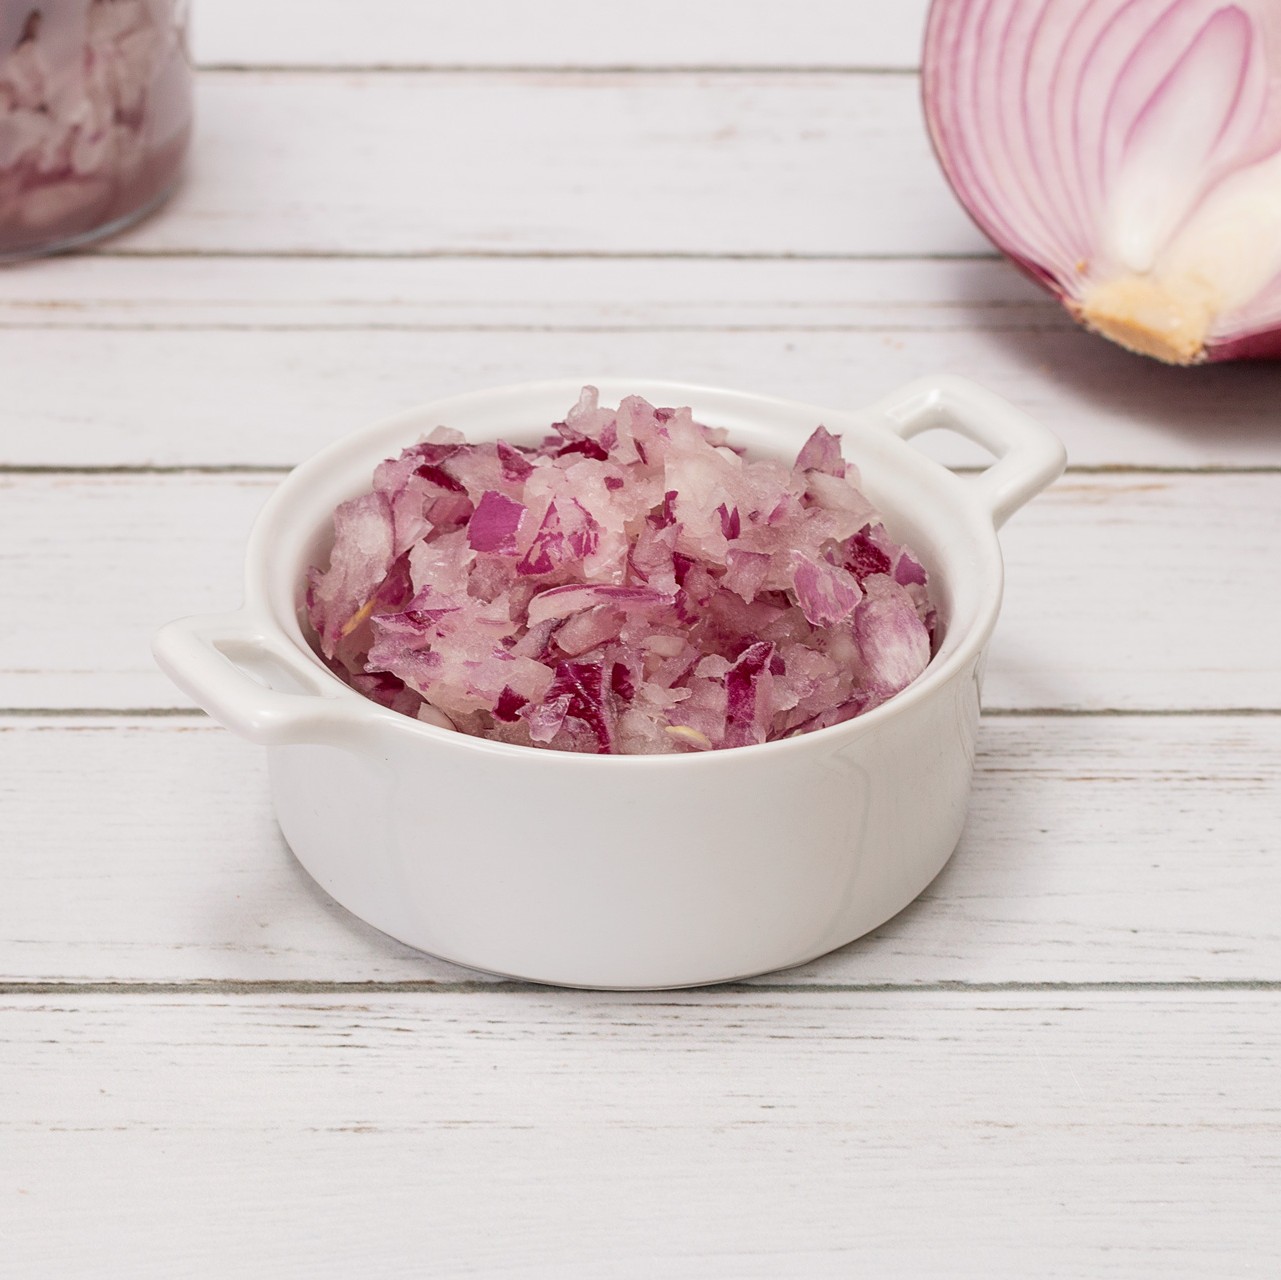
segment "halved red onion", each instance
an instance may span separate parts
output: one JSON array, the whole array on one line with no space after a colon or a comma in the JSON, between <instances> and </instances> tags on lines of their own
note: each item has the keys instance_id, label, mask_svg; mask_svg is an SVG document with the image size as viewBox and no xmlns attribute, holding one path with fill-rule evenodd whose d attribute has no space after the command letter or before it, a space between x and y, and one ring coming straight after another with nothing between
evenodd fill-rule
<instances>
[{"instance_id":1,"label":"halved red onion","mask_svg":"<svg viewBox=\"0 0 1281 1280\"><path fill-rule=\"evenodd\" d=\"M1032 278L1056 295L1079 322L1128 348L1173 364L1281 356L1281 2L1274 0L933 0L923 54L923 91L927 120L937 156L954 191L984 233Z\"/></svg>"}]
</instances>

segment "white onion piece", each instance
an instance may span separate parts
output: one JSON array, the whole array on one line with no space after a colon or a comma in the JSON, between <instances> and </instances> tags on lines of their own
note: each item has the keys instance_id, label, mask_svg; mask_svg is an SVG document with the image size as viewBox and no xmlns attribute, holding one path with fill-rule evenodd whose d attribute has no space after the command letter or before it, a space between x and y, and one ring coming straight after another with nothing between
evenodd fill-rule
<instances>
[{"instance_id":1,"label":"white onion piece","mask_svg":"<svg viewBox=\"0 0 1281 1280\"><path fill-rule=\"evenodd\" d=\"M976 223L1013 262L1058 297L1078 321L1128 348L1173 364L1281 356L1281 0L933 0L923 56L923 94L930 133L945 176Z\"/></svg>"}]
</instances>

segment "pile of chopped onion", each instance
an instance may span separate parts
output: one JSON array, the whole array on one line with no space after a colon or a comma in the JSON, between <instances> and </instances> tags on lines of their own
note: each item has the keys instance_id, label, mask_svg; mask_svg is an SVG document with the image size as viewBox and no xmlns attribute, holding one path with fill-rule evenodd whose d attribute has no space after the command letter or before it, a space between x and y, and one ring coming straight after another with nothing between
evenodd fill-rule
<instances>
[{"instance_id":1,"label":"pile of chopped onion","mask_svg":"<svg viewBox=\"0 0 1281 1280\"><path fill-rule=\"evenodd\" d=\"M635 396L615 409L600 407L595 389L585 388L578 403L538 448L469 442L445 427L375 469L372 490L338 507L329 566L311 570L306 608L320 652L334 671L365 696L412 717L501 742L589 753L687 752L763 743L844 721L884 702L916 678L929 662L935 617L921 563L888 535L834 436L819 425L791 467L769 459L748 460L720 431L695 423L689 409L656 408Z\"/></svg>"},{"instance_id":2,"label":"pile of chopped onion","mask_svg":"<svg viewBox=\"0 0 1281 1280\"><path fill-rule=\"evenodd\" d=\"M946 176L972 217L1004 253L1058 297L1078 321L1131 349L1174 364L1281 356L1281 2L1267 0L933 0L923 56L923 91L929 129Z\"/></svg>"}]
</instances>

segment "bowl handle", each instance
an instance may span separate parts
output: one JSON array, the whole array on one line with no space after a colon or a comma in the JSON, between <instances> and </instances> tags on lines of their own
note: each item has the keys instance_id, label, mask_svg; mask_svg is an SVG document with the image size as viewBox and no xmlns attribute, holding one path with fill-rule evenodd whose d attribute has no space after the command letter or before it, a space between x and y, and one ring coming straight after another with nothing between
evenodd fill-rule
<instances>
[{"instance_id":1,"label":"bowl handle","mask_svg":"<svg viewBox=\"0 0 1281 1280\"><path fill-rule=\"evenodd\" d=\"M895 433L905 440L931 429L949 429L989 450L997 459L973 482L996 528L1062 473L1067 462L1063 442L1014 405L964 377L946 375L909 383L873 406L872 412L887 416Z\"/></svg>"},{"instance_id":2,"label":"bowl handle","mask_svg":"<svg viewBox=\"0 0 1281 1280\"><path fill-rule=\"evenodd\" d=\"M326 692L323 677L288 647L272 640L264 627L246 611L222 615L205 615L183 618L164 626L153 638L153 653L159 666L179 688L224 726L253 742L269 746L304 742L349 744L363 719ZM266 679L282 680L302 690L289 693L268 685Z\"/></svg>"}]
</instances>

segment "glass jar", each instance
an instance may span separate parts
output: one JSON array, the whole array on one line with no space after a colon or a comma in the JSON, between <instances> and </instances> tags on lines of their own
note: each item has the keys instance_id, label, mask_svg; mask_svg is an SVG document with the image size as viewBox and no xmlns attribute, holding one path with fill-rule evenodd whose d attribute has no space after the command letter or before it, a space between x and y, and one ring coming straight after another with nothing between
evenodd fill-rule
<instances>
[{"instance_id":1,"label":"glass jar","mask_svg":"<svg viewBox=\"0 0 1281 1280\"><path fill-rule=\"evenodd\" d=\"M186 44L188 0L0 0L0 260L65 248L113 232L146 214L164 200L175 184L191 133L192 75Z\"/></svg>"}]
</instances>

